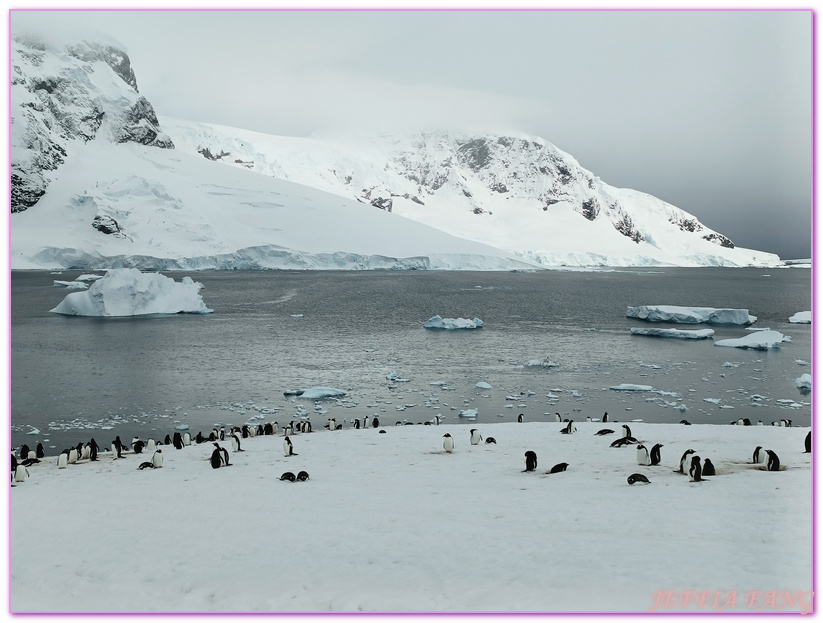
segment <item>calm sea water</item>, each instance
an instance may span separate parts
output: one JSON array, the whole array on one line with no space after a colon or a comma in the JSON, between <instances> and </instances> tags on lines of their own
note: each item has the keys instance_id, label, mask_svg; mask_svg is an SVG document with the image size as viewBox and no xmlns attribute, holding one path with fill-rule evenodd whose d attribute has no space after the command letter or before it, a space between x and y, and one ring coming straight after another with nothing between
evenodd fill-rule
<instances>
[{"instance_id":1,"label":"calm sea water","mask_svg":"<svg viewBox=\"0 0 823 623\"><path fill-rule=\"evenodd\" d=\"M282 424L308 414L317 432L330 416L349 428L353 419L375 414L383 425L425 422L440 414L444 424L475 424L514 420L521 412L527 420L553 421L556 413L579 421L609 413L610 419L724 424L742 417L767 423L787 417L796 425L810 425L810 398L797 390L794 380L811 369L811 327L787 322L794 313L811 309L811 277L809 269L675 269L586 272L493 273L485 272L316 272L289 271L170 273L176 280L187 274L206 287L200 292L214 314L137 318L80 318L49 313L68 292L53 285L53 279L72 280L80 271L11 273L11 445L44 443L49 455L93 437L105 448L116 435L162 438L184 424L207 435L214 425L275 421ZM684 340L631 336L630 327L648 325L625 316L627 305L679 305L744 308L759 318L755 327L776 329L792 338L779 349L767 352L718 347L710 340ZM468 331L430 331L422 323L436 315L483 319L483 329ZM345 399L315 402L283 396L285 390L317 386L347 390ZM715 341L748 333L741 327L715 326ZM623 383L652 386L657 392L629 393L609 389ZM557 367L523 367L525 362L538 359L552 361ZM478 409L476 421L458 417L464 409ZM477 382L489 383L493 389L476 389Z\"/></svg>"}]
</instances>

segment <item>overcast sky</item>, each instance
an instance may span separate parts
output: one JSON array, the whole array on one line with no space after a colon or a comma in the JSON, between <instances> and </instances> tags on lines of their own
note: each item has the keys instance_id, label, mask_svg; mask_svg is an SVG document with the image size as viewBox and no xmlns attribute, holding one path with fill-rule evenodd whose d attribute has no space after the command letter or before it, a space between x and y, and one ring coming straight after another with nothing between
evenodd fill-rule
<instances>
[{"instance_id":1,"label":"overcast sky","mask_svg":"<svg viewBox=\"0 0 823 623\"><path fill-rule=\"evenodd\" d=\"M131 59L141 93L152 102L158 114L239 127L274 134L303 136L329 127L379 125L385 128L466 127L521 131L543 137L571 155L608 184L648 192L693 214L708 226L730 237L736 245L776 253L785 259L811 256L812 11L366 11L11 11L12 33L26 28L59 36L109 37L123 45Z\"/></svg>"}]
</instances>

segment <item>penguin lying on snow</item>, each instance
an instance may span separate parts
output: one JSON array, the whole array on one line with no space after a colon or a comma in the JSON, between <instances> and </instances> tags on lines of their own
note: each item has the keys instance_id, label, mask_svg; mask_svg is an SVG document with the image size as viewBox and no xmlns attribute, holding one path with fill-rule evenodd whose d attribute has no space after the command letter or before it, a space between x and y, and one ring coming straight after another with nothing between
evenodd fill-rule
<instances>
[{"instance_id":1,"label":"penguin lying on snow","mask_svg":"<svg viewBox=\"0 0 823 623\"><path fill-rule=\"evenodd\" d=\"M594 434L600 436L611 434L613 434L615 431L611 429L601 429Z\"/></svg>"},{"instance_id":2,"label":"penguin lying on snow","mask_svg":"<svg viewBox=\"0 0 823 623\"><path fill-rule=\"evenodd\" d=\"M558 473L562 472L565 472L568 466L568 463L559 463L551 468L551 470L547 473L552 474Z\"/></svg>"},{"instance_id":3,"label":"penguin lying on snow","mask_svg":"<svg viewBox=\"0 0 823 623\"><path fill-rule=\"evenodd\" d=\"M281 475L280 479L281 481L285 481L294 482L296 479L295 474L292 472L285 472Z\"/></svg>"},{"instance_id":4,"label":"penguin lying on snow","mask_svg":"<svg viewBox=\"0 0 823 623\"><path fill-rule=\"evenodd\" d=\"M649 480L644 474L635 473L630 475L627 479L628 485L633 485L637 483L644 484L650 484Z\"/></svg>"},{"instance_id":5,"label":"penguin lying on snow","mask_svg":"<svg viewBox=\"0 0 823 623\"><path fill-rule=\"evenodd\" d=\"M493 437L487 437L485 441L486 444L495 444L496 446L496 439Z\"/></svg>"}]
</instances>

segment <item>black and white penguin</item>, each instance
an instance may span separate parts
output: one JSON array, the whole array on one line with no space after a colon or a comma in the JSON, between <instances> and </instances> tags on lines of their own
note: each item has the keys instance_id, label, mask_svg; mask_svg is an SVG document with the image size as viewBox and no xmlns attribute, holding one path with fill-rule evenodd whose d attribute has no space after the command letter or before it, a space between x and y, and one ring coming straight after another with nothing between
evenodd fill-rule
<instances>
[{"instance_id":1,"label":"black and white penguin","mask_svg":"<svg viewBox=\"0 0 823 623\"><path fill-rule=\"evenodd\" d=\"M758 464L766 462L768 459L767 451L761 446L757 446L754 451L752 456L752 460L753 464Z\"/></svg>"},{"instance_id":2,"label":"black and white penguin","mask_svg":"<svg viewBox=\"0 0 823 623\"><path fill-rule=\"evenodd\" d=\"M608 420L608 414L609 413L605 412L601 420L603 422L607 422Z\"/></svg>"},{"instance_id":3,"label":"black and white penguin","mask_svg":"<svg viewBox=\"0 0 823 623\"><path fill-rule=\"evenodd\" d=\"M248 426L249 425L244 424L241 428L241 435L244 440L250 436L250 430Z\"/></svg>"},{"instance_id":4,"label":"black and white penguin","mask_svg":"<svg viewBox=\"0 0 823 623\"><path fill-rule=\"evenodd\" d=\"M234 452L239 452L240 450L240 437L236 434L238 433L232 433L231 436L231 441L232 447Z\"/></svg>"},{"instance_id":5,"label":"black and white penguin","mask_svg":"<svg viewBox=\"0 0 823 623\"><path fill-rule=\"evenodd\" d=\"M134 453L136 454L140 454L143 452L144 446L144 442L138 439L137 440L132 442L132 448Z\"/></svg>"},{"instance_id":6,"label":"black and white penguin","mask_svg":"<svg viewBox=\"0 0 823 623\"><path fill-rule=\"evenodd\" d=\"M530 472L535 470L537 466L537 455L533 450L525 452L526 463L526 467L525 472Z\"/></svg>"},{"instance_id":7,"label":"black and white penguin","mask_svg":"<svg viewBox=\"0 0 823 623\"><path fill-rule=\"evenodd\" d=\"M560 431L561 434L571 434L577 430L575 426L574 425L573 420L569 420L566 426L562 429Z\"/></svg>"},{"instance_id":8,"label":"black and white penguin","mask_svg":"<svg viewBox=\"0 0 823 623\"><path fill-rule=\"evenodd\" d=\"M522 423L524 420L524 414L522 413L520 414L519 414L517 419L518 423Z\"/></svg>"},{"instance_id":9,"label":"black and white penguin","mask_svg":"<svg viewBox=\"0 0 823 623\"><path fill-rule=\"evenodd\" d=\"M601 429L594 434L597 436L602 436L610 434L613 434L615 431L611 429Z\"/></svg>"},{"instance_id":10,"label":"black and white penguin","mask_svg":"<svg viewBox=\"0 0 823 623\"><path fill-rule=\"evenodd\" d=\"M208 440L203 436L201 431L198 431L198 432L195 437L195 443L200 444L204 443Z\"/></svg>"},{"instance_id":11,"label":"black and white penguin","mask_svg":"<svg viewBox=\"0 0 823 623\"><path fill-rule=\"evenodd\" d=\"M370 416L366 415L363 419L363 428L369 428L371 420Z\"/></svg>"},{"instance_id":12,"label":"black and white penguin","mask_svg":"<svg viewBox=\"0 0 823 623\"><path fill-rule=\"evenodd\" d=\"M29 475L30 475L26 466L19 464L15 471L15 482L24 482Z\"/></svg>"},{"instance_id":13,"label":"black and white penguin","mask_svg":"<svg viewBox=\"0 0 823 623\"><path fill-rule=\"evenodd\" d=\"M21 465L28 467L34 464L40 463L40 460L35 457L36 458L29 458L25 460L20 462Z\"/></svg>"},{"instance_id":14,"label":"black and white penguin","mask_svg":"<svg viewBox=\"0 0 823 623\"><path fill-rule=\"evenodd\" d=\"M702 475L701 458L695 454L691 459L691 464L689 468L689 474L691 481L698 482L703 481Z\"/></svg>"},{"instance_id":15,"label":"black and white penguin","mask_svg":"<svg viewBox=\"0 0 823 623\"><path fill-rule=\"evenodd\" d=\"M372 427L376 429L377 428L379 427L379 421L377 417L374 417L372 421Z\"/></svg>"},{"instance_id":16,"label":"black and white penguin","mask_svg":"<svg viewBox=\"0 0 823 623\"><path fill-rule=\"evenodd\" d=\"M282 474L280 478L281 481L286 481L293 482L296 480L296 476L293 472L287 471Z\"/></svg>"},{"instance_id":17,"label":"black and white penguin","mask_svg":"<svg viewBox=\"0 0 823 623\"><path fill-rule=\"evenodd\" d=\"M13 483L15 473L18 465L17 459L14 453L15 452L11 452L11 480Z\"/></svg>"},{"instance_id":18,"label":"black and white penguin","mask_svg":"<svg viewBox=\"0 0 823 623\"><path fill-rule=\"evenodd\" d=\"M59 454L58 459L58 468L63 469L67 467L68 463L68 452L69 451L65 450Z\"/></svg>"},{"instance_id":19,"label":"black and white penguin","mask_svg":"<svg viewBox=\"0 0 823 623\"><path fill-rule=\"evenodd\" d=\"M45 456L45 451L43 446L42 443L38 443L36 449L36 458L44 458Z\"/></svg>"},{"instance_id":20,"label":"black and white penguin","mask_svg":"<svg viewBox=\"0 0 823 623\"><path fill-rule=\"evenodd\" d=\"M563 472L565 472L568 466L568 463L560 463L552 467L549 473L552 474Z\"/></svg>"},{"instance_id":21,"label":"black and white penguin","mask_svg":"<svg viewBox=\"0 0 823 623\"><path fill-rule=\"evenodd\" d=\"M154 468L161 468L163 463L163 459L162 450L158 449L153 452L151 463L152 462Z\"/></svg>"},{"instance_id":22,"label":"black and white penguin","mask_svg":"<svg viewBox=\"0 0 823 623\"><path fill-rule=\"evenodd\" d=\"M220 448L215 442L215 448L211 455L210 460L211 467L214 469L220 468L223 463L223 456Z\"/></svg>"},{"instance_id":23,"label":"black and white penguin","mask_svg":"<svg viewBox=\"0 0 823 623\"><path fill-rule=\"evenodd\" d=\"M94 438L91 438L88 444L89 448L89 460L94 461L98 460L97 458L99 447Z\"/></svg>"},{"instance_id":24,"label":"black and white penguin","mask_svg":"<svg viewBox=\"0 0 823 623\"><path fill-rule=\"evenodd\" d=\"M297 475L297 481L304 482L309 479L309 475L308 472L304 471L300 471Z\"/></svg>"},{"instance_id":25,"label":"black and white penguin","mask_svg":"<svg viewBox=\"0 0 823 623\"><path fill-rule=\"evenodd\" d=\"M293 445L289 437L289 436L284 437L283 445L285 456L291 456L295 455L293 449Z\"/></svg>"},{"instance_id":26,"label":"black and white penguin","mask_svg":"<svg viewBox=\"0 0 823 623\"><path fill-rule=\"evenodd\" d=\"M650 452L650 465L655 466L659 465L661 460L660 452L660 448L663 447L663 444L655 444L652 448Z\"/></svg>"},{"instance_id":27,"label":"black and white penguin","mask_svg":"<svg viewBox=\"0 0 823 623\"><path fill-rule=\"evenodd\" d=\"M170 436L167 434L164 439L164 445L169 446L167 445L172 445L172 441Z\"/></svg>"},{"instance_id":28,"label":"black and white penguin","mask_svg":"<svg viewBox=\"0 0 823 623\"><path fill-rule=\"evenodd\" d=\"M262 424L258 424L257 428L252 427L249 432L253 432L253 436L260 436L264 435L263 427Z\"/></svg>"},{"instance_id":29,"label":"black and white penguin","mask_svg":"<svg viewBox=\"0 0 823 623\"><path fill-rule=\"evenodd\" d=\"M675 470L679 473L685 474L688 473L689 468L691 459L689 456L695 452L693 449L688 449L682 456L679 466L679 470Z\"/></svg>"},{"instance_id":30,"label":"black and white penguin","mask_svg":"<svg viewBox=\"0 0 823 623\"><path fill-rule=\"evenodd\" d=\"M148 468L154 469L154 464L151 462L143 462L138 466L138 470L142 470Z\"/></svg>"},{"instance_id":31,"label":"black and white penguin","mask_svg":"<svg viewBox=\"0 0 823 623\"><path fill-rule=\"evenodd\" d=\"M231 465L229 459L229 454L227 449L223 447L220 447L221 456L222 460L223 466L229 466Z\"/></svg>"},{"instance_id":32,"label":"black and white penguin","mask_svg":"<svg viewBox=\"0 0 823 623\"><path fill-rule=\"evenodd\" d=\"M709 458L705 458L702 470L702 476L716 476L715 468L713 464Z\"/></svg>"},{"instance_id":33,"label":"black and white penguin","mask_svg":"<svg viewBox=\"0 0 823 623\"><path fill-rule=\"evenodd\" d=\"M20 447L19 452L19 456L20 460L28 458L28 455L30 451L29 445L24 444Z\"/></svg>"},{"instance_id":34,"label":"black and white penguin","mask_svg":"<svg viewBox=\"0 0 823 623\"><path fill-rule=\"evenodd\" d=\"M354 421L354 428L356 429L360 429L360 422L359 418L355 418Z\"/></svg>"},{"instance_id":35,"label":"black and white penguin","mask_svg":"<svg viewBox=\"0 0 823 623\"><path fill-rule=\"evenodd\" d=\"M622 427L624 434L623 436L626 438L631 438L632 436L631 430L628 425L624 424Z\"/></svg>"},{"instance_id":36,"label":"black and white penguin","mask_svg":"<svg viewBox=\"0 0 823 623\"><path fill-rule=\"evenodd\" d=\"M496 439L493 437L487 437L485 441L486 444L495 444L496 446Z\"/></svg>"},{"instance_id":37,"label":"black and white penguin","mask_svg":"<svg viewBox=\"0 0 823 623\"><path fill-rule=\"evenodd\" d=\"M336 419L334 418L328 418L327 423L324 427L333 432L336 428Z\"/></svg>"},{"instance_id":38,"label":"black and white penguin","mask_svg":"<svg viewBox=\"0 0 823 623\"><path fill-rule=\"evenodd\" d=\"M650 457L649 452L644 445L641 444L637 446L637 461L638 465L646 466L650 464Z\"/></svg>"},{"instance_id":39,"label":"black and white penguin","mask_svg":"<svg viewBox=\"0 0 823 623\"><path fill-rule=\"evenodd\" d=\"M294 431L292 423L291 422L285 426L283 430L284 436L294 435Z\"/></svg>"},{"instance_id":40,"label":"black and white penguin","mask_svg":"<svg viewBox=\"0 0 823 623\"><path fill-rule=\"evenodd\" d=\"M272 425L271 423L266 423L263 428L263 434L266 435L271 435L273 434L273 430Z\"/></svg>"},{"instance_id":41,"label":"black and white penguin","mask_svg":"<svg viewBox=\"0 0 823 623\"><path fill-rule=\"evenodd\" d=\"M556 412L555 415L556 422L562 422L562 418L560 414Z\"/></svg>"},{"instance_id":42,"label":"black and white penguin","mask_svg":"<svg viewBox=\"0 0 823 623\"><path fill-rule=\"evenodd\" d=\"M690 425L692 424L688 421L684 419L680 421L680 424L685 425Z\"/></svg>"},{"instance_id":43,"label":"black and white penguin","mask_svg":"<svg viewBox=\"0 0 823 623\"><path fill-rule=\"evenodd\" d=\"M635 473L630 475L627 479L628 485L633 485L637 483L644 484L650 484L649 480L644 474Z\"/></svg>"},{"instance_id":44,"label":"black and white penguin","mask_svg":"<svg viewBox=\"0 0 823 623\"><path fill-rule=\"evenodd\" d=\"M183 445L186 446L190 446L191 444L191 437L189 433L190 432L184 432L182 436Z\"/></svg>"},{"instance_id":45,"label":"black and white penguin","mask_svg":"<svg viewBox=\"0 0 823 623\"><path fill-rule=\"evenodd\" d=\"M625 446L630 445L636 441L632 438L623 437L613 441L610 445L610 447L621 447Z\"/></svg>"},{"instance_id":46,"label":"black and white penguin","mask_svg":"<svg viewBox=\"0 0 823 623\"><path fill-rule=\"evenodd\" d=\"M805 438L805 448L804 453L811 453L811 446L812 440L811 433L809 430L809 432Z\"/></svg>"},{"instance_id":47,"label":"black and white penguin","mask_svg":"<svg viewBox=\"0 0 823 623\"><path fill-rule=\"evenodd\" d=\"M68 460L69 464L76 464L78 460L79 456L77 449L77 448L73 447L69 449Z\"/></svg>"},{"instance_id":48,"label":"black and white penguin","mask_svg":"<svg viewBox=\"0 0 823 623\"><path fill-rule=\"evenodd\" d=\"M182 449L184 445L182 436L181 436L180 432L175 432L173 438L173 444L176 449Z\"/></svg>"},{"instance_id":49,"label":"black and white penguin","mask_svg":"<svg viewBox=\"0 0 823 623\"><path fill-rule=\"evenodd\" d=\"M482 437L477 429L470 429L470 441L471 445L478 445L481 440L482 442Z\"/></svg>"},{"instance_id":50,"label":"black and white penguin","mask_svg":"<svg viewBox=\"0 0 823 623\"><path fill-rule=\"evenodd\" d=\"M153 438L149 438L146 442L146 444L144 450L148 453L152 453L157 449L155 440Z\"/></svg>"},{"instance_id":51,"label":"black and white penguin","mask_svg":"<svg viewBox=\"0 0 823 623\"><path fill-rule=\"evenodd\" d=\"M768 457L767 466L767 471L780 471L780 462L778 457L776 453L771 450L767 450Z\"/></svg>"},{"instance_id":52,"label":"black and white penguin","mask_svg":"<svg viewBox=\"0 0 823 623\"><path fill-rule=\"evenodd\" d=\"M304 421L302 425L302 432L305 433L311 433L312 431L312 426L310 421Z\"/></svg>"},{"instance_id":53,"label":"black and white penguin","mask_svg":"<svg viewBox=\"0 0 823 623\"><path fill-rule=\"evenodd\" d=\"M454 448L454 441L452 437L448 432L443 436L444 440L443 445L444 449L447 453L451 453Z\"/></svg>"}]
</instances>

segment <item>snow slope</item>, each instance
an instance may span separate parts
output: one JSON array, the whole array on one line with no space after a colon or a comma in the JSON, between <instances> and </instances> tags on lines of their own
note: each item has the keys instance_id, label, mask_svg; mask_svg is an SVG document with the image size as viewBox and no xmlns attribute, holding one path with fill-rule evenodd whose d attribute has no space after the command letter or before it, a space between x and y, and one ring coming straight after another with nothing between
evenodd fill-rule
<instances>
[{"instance_id":1,"label":"snow slope","mask_svg":"<svg viewBox=\"0 0 823 623\"><path fill-rule=\"evenodd\" d=\"M119 461L104 453L96 464L83 461L58 470L54 456L30 468L30 477L10 490L10 603L12 612L35 611L476 611L707 611L806 610L810 609L812 509L810 455L803 452L807 428L631 423L632 434L648 447L662 442L661 466L638 466L635 447L609 448L621 429L619 424L576 422L578 433L561 435L564 423L531 422L472 425L497 444L469 445L469 426L387 426L384 434L375 429L322 430L291 436L297 456L284 457L281 435L242 439L242 453L229 450L232 466L213 470L208 461L214 445L163 446L163 468L137 470L150 456L128 454ZM719 475L698 484L673 471L687 448L712 461ZM757 445L776 451L785 470L768 473L749 463ZM307 482L280 482L282 472L308 471ZM627 485L627 477L635 471L649 476L650 485ZM528 449L537 452L537 471L523 474ZM455 438L455 452L446 455L441 444L447 430ZM566 472L547 475L553 464L568 462ZM618 431L602 438L593 434L605 426ZM696 600L690 590L709 594L701 607Z\"/></svg>"}]
</instances>

